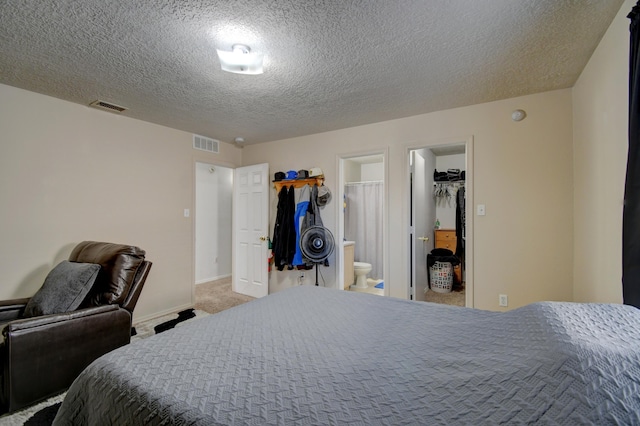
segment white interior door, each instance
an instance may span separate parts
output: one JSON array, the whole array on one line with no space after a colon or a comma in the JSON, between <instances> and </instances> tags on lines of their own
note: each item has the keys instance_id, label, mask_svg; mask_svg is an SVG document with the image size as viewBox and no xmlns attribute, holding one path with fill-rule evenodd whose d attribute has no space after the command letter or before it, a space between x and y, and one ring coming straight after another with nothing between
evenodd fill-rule
<instances>
[{"instance_id":1,"label":"white interior door","mask_svg":"<svg viewBox=\"0 0 640 426\"><path fill-rule=\"evenodd\" d=\"M237 168L234 171L233 222L233 259L232 288L235 292L258 298L268 295L268 247L269 205L269 168L267 163Z\"/></svg>"},{"instance_id":2,"label":"white interior door","mask_svg":"<svg viewBox=\"0 0 640 426\"><path fill-rule=\"evenodd\" d=\"M414 293L414 300L425 301L425 292L428 287L428 272L426 264L426 256L434 247L433 225L435 221L435 208L432 195L433 179L433 171L435 167L435 157L428 149L413 151L413 166L412 204L413 226L413 269L412 273Z\"/></svg>"}]
</instances>

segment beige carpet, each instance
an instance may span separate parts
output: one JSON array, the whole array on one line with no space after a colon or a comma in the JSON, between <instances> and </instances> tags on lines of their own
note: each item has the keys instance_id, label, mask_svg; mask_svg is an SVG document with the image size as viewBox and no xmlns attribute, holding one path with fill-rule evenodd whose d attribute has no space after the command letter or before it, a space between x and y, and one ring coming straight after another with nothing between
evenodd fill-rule
<instances>
[{"instance_id":1,"label":"beige carpet","mask_svg":"<svg viewBox=\"0 0 640 426\"><path fill-rule=\"evenodd\" d=\"M196 285L195 289L196 297L195 309L213 314L250 301L255 298L233 292L231 288L231 277L223 279Z\"/></svg>"},{"instance_id":2,"label":"beige carpet","mask_svg":"<svg viewBox=\"0 0 640 426\"><path fill-rule=\"evenodd\" d=\"M429 290L425 293L425 301L430 302L465 307L465 293L464 288L460 290L455 290L449 293L439 293Z\"/></svg>"}]
</instances>

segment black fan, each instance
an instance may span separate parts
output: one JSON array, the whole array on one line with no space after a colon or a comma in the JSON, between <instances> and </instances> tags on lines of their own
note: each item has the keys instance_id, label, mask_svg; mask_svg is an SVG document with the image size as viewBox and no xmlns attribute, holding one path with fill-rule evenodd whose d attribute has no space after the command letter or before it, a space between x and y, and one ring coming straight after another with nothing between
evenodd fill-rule
<instances>
[{"instance_id":1,"label":"black fan","mask_svg":"<svg viewBox=\"0 0 640 426\"><path fill-rule=\"evenodd\" d=\"M328 229L321 226L311 226L304 231L301 235L299 244L303 256L312 262L316 264L316 280L315 285L318 286L318 264L324 262L333 252L335 245L334 238L332 234Z\"/></svg>"}]
</instances>

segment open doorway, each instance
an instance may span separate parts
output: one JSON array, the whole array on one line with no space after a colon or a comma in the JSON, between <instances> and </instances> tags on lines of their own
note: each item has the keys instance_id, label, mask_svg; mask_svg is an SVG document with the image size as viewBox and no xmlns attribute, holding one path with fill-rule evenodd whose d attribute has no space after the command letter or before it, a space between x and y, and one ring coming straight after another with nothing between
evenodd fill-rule
<instances>
[{"instance_id":1,"label":"open doorway","mask_svg":"<svg viewBox=\"0 0 640 426\"><path fill-rule=\"evenodd\" d=\"M340 203L338 218L339 229L338 260L338 285L343 290L381 295L389 295L389 290L385 286L385 276L387 275L386 240L387 197L385 184L387 171L386 162L386 151L339 156L339 176L338 180Z\"/></svg>"},{"instance_id":2,"label":"open doorway","mask_svg":"<svg viewBox=\"0 0 640 426\"><path fill-rule=\"evenodd\" d=\"M196 162L195 171L195 213L194 217L195 225L195 285L224 280L231 281L232 267L232 205L233 183L233 169L227 167L201 162Z\"/></svg>"},{"instance_id":3,"label":"open doorway","mask_svg":"<svg viewBox=\"0 0 640 426\"><path fill-rule=\"evenodd\" d=\"M472 272L471 216L472 156L471 140L408 149L409 174L408 172L409 198L409 266L410 270L409 297L414 300L473 307Z\"/></svg>"}]
</instances>

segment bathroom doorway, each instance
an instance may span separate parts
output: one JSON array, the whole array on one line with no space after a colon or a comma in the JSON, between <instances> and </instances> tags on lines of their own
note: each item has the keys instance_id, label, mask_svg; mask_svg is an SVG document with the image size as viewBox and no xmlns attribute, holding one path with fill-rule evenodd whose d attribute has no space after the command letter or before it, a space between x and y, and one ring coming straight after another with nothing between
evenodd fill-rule
<instances>
[{"instance_id":1,"label":"bathroom doorway","mask_svg":"<svg viewBox=\"0 0 640 426\"><path fill-rule=\"evenodd\" d=\"M473 307L472 261L473 257L472 248L472 138L466 140L408 149L409 223L409 298L414 300Z\"/></svg>"},{"instance_id":2,"label":"bathroom doorway","mask_svg":"<svg viewBox=\"0 0 640 426\"><path fill-rule=\"evenodd\" d=\"M339 240L338 251L338 285L343 290L382 295L389 295L388 288L385 288L385 278L387 266L385 249L386 235L387 200L385 183L387 171L386 162L386 151L339 156L339 195L341 201L338 216Z\"/></svg>"},{"instance_id":3,"label":"bathroom doorway","mask_svg":"<svg viewBox=\"0 0 640 426\"><path fill-rule=\"evenodd\" d=\"M195 162L195 203L194 226L194 271L195 285L222 280L230 280L232 272L231 242L232 238L232 206L233 184L233 168L202 162Z\"/></svg>"}]
</instances>

